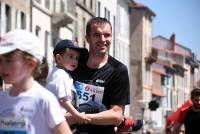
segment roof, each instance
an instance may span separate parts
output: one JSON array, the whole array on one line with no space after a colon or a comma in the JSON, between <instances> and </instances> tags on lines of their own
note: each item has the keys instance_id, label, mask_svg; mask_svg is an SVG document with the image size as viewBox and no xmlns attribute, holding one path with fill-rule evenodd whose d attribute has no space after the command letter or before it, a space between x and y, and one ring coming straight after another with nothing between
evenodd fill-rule
<instances>
[{"instance_id":1,"label":"roof","mask_svg":"<svg viewBox=\"0 0 200 134\"><path fill-rule=\"evenodd\" d=\"M191 49L188 48L184 46L179 44L180 43L175 42L175 50L173 50L171 49L173 44L172 45L172 41L171 40L164 37L160 35L159 36L153 37L153 42L152 47L158 49L162 50L162 49L166 51L167 52L173 53L186 56L190 56L190 57L192 56L192 52Z\"/></svg>"},{"instance_id":2,"label":"roof","mask_svg":"<svg viewBox=\"0 0 200 134\"><path fill-rule=\"evenodd\" d=\"M156 16L156 14L147 6L143 4L136 2L135 3L132 7L136 9L138 9L147 10L152 16Z\"/></svg>"}]
</instances>

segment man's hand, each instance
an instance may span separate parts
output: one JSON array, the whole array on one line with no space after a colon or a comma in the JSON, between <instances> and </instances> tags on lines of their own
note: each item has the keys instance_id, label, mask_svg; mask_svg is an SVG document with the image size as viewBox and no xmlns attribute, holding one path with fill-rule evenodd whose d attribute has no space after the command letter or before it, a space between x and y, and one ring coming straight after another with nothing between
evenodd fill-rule
<instances>
[{"instance_id":1,"label":"man's hand","mask_svg":"<svg viewBox=\"0 0 200 134\"><path fill-rule=\"evenodd\" d=\"M123 118L123 114L124 106L120 105L113 105L112 104L111 109L103 111L99 113L91 114L86 114L87 117L91 119L91 121L89 123L97 125L114 125L118 126L121 122Z\"/></svg>"}]
</instances>

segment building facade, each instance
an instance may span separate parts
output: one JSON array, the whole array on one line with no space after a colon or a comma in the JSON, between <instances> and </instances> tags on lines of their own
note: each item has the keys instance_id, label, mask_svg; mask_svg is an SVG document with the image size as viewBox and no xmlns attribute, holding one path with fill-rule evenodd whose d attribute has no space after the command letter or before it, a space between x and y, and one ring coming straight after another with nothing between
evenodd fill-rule
<instances>
[{"instance_id":1,"label":"building facade","mask_svg":"<svg viewBox=\"0 0 200 134\"><path fill-rule=\"evenodd\" d=\"M96 8L96 0L77 0L76 3L76 17L77 21L75 23L75 39L80 46L86 48L88 48L88 46L87 42L85 38L85 32L87 21L91 18L95 16Z\"/></svg>"},{"instance_id":2,"label":"building facade","mask_svg":"<svg viewBox=\"0 0 200 134\"><path fill-rule=\"evenodd\" d=\"M130 113L133 117L138 118L144 118L144 120L149 121L150 116L149 115L149 111L147 105L147 104L152 98L151 88L152 82L151 65L153 61L152 56L152 20L155 15L154 12L144 5L137 3L131 8L130 15L130 27L131 31L130 36L131 36L130 43L130 75L131 93L130 98L131 102L130 107Z\"/></svg>"},{"instance_id":3,"label":"building facade","mask_svg":"<svg viewBox=\"0 0 200 134\"><path fill-rule=\"evenodd\" d=\"M12 0L0 0L0 34L2 35L11 30L16 29L23 29L30 30L31 28L30 24L31 22L30 18L31 16L31 1L29 0L16 2Z\"/></svg>"},{"instance_id":4,"label":"building facade","mask_svg":"<svg viewBox=\"0 0 200 134\"><path fill-rule=\"evenodd\" d=\"M160 107L156 110L151 112L152 114L151 116L153 121L157 123L155 127L162 129L164 129L165 120L166 119L162 117L167 117L171 112L177 109L177 107L181 106L184 102L190 98L190 92L193 88L194 86L192 82L191 84L191 79L194 79L194 74L192 70L194 70L198 68L198 64L194 59L191 50L177 43L175 39L175 34L172 34L172 35L169 40L161 36L154 37L153 40L153 50L156 56L156 62L152 64L153 75L152 91L152 93L156 92L154 91L153 90L157 90L156 93L161 93L160 98L158 94L157 96L157 100L158 100ZM154 94L154 98L155 96L156 94Z\"/></svg>"}]
</instances>

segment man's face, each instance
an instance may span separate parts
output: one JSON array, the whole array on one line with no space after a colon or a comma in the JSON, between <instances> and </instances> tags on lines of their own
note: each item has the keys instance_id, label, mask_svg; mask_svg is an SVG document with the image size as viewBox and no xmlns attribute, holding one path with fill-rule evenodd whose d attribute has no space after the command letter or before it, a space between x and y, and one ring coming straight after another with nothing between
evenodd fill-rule
<instances>
[{"instance_id":1,"label":"man's face","mask_svg":"<svg viewBox=\"0 0 200 134\"><path fill-rule=\"evenodd\" d=\"M111 26L109 24L105 23L103 24L94 24L91 26L91 30L90 35L87 35L86 38L89 44L90 48L90 53L97 54L104 54L108 53L110 45L111 45L112 37L112 33Z\"/></svg>"},{"instance_id":2,"label":"man's face","mask_svg":"<svg viewBox=\"0 0 200 134\"><path fill-rule=\"evenodd\" d=\"M193 106L196 110L200 110L200 96L196 96L192 99L193 105Z\"/></svg>"}]
</instances>

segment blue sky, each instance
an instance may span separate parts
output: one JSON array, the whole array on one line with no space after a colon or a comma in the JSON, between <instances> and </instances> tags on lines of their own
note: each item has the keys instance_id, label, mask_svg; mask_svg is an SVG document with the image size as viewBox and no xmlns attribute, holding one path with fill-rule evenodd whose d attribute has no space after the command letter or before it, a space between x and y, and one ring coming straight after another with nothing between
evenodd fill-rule
<instances>
[{"instance_id":1,"label":"blue sky","mask_svg":"<svg viewBox=\"0 0 200 134\"><path fill-rule=\"evenodd\" d=\"M160 35L169 39L172 33L176 33L176 42L190 49L197 55L198 59L200 59L200 0L135 0L135 1L143 4L149 7L156 15L156 16L153 20L153 35L154 37L158 35Z\"/></svg>"}]
</instances>

